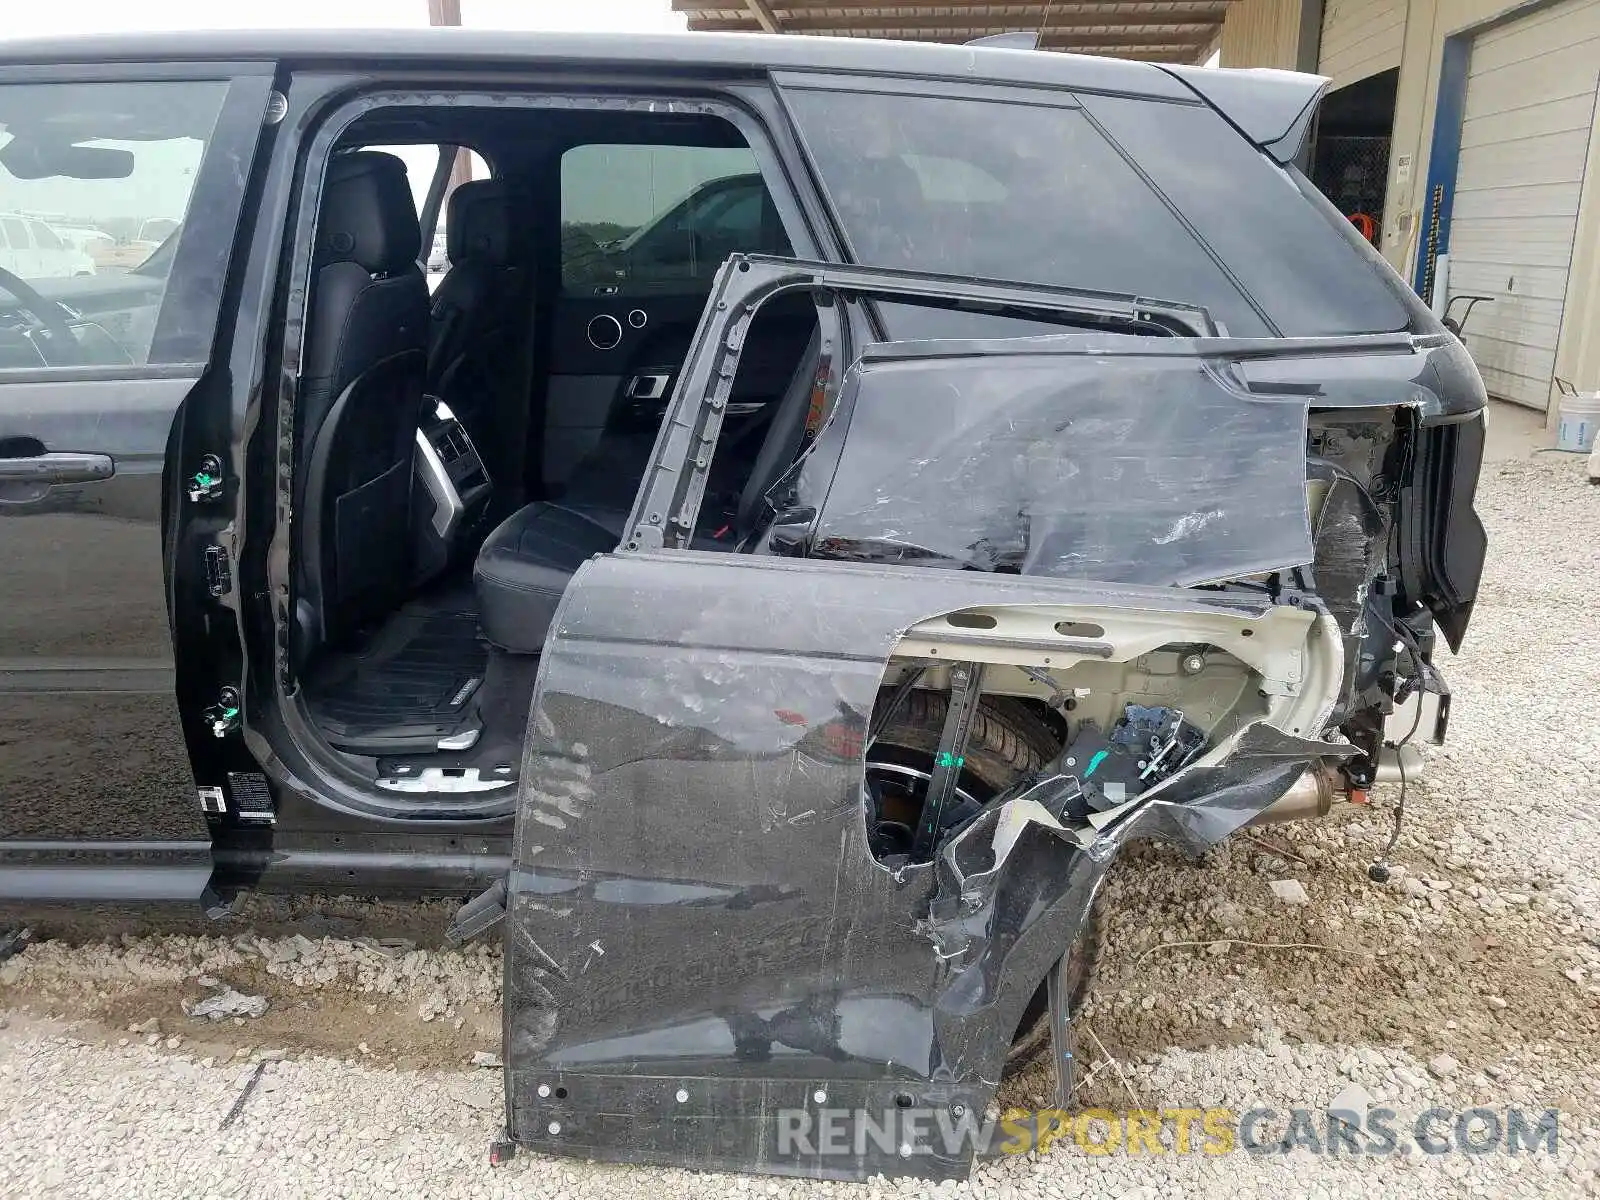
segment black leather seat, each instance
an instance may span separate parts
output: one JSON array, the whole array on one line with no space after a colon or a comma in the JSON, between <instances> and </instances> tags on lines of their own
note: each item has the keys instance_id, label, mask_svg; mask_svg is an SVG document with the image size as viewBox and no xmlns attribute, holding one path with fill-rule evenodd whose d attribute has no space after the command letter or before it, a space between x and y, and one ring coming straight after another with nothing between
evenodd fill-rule
<instances>
[{"instance_id":1,"label":"black leather seat","mask_svg":"<svg viewBox=\"0 0 1600 1200\"><path fill-rule=\"evenodd\" d=\"M531 504L511 515L492 532L478 554L474 576L483 634L496 645L514 653L539 653L565 587L579 567L592 556L616 550L629 513L598 505L540 503ZM697 549L728 549L758 527L765 514L763 497L801 448L819 354L819 342L814 335L782 399L778 403L732 514L701 510L701 526L692 543Z\"/></svg>"},{"instance_id":2,"label":"black leather seat","mask_svg":"<svg viewBox=\"0 0 1600 1200\"><path fill-rule=\"evenodd\" d=\"M551 503L532 503L510 516L492 532L479 551L473 575L480 606L479 619L484 636L503 649L517 653L539 654L566 585L581 564L594 555L613 551L620 542L620 535L582 513Z\"/></svg>"},{"instance_id":3,"label":"black leather seat","mask_svg":"<svg viewBox=\"0 0 1600 1200\"><path fill-rule=\"evenodd\" d=\"M421 237L404 164L393 155L362 151L336 157L329 166L317 226L298 419L297 523L301 530L296 606L297 656L302 662L317 645L338 642L369 621L386 615L400 603L410 578L412 469L426 378L429 299L425 279L417 261Z\"/></svg>"},{"instance_id":4,"label":"black leather seat","mask_svg":"<svg viewBox=\"0 0 1600 1200\"><path fill-rule=\"evenodd\" d=\"M527 396L516 394L521 372L507 369L516 357L512 349L529 337L527 230L531 228L516 194L501 180L483 180L461 184L451 194L446 222L450 268L433 294L428 369L430 391L444 400L472 437L491 479L504 486L522 477L521 449L526 439Z\"/></svg>"}]
</instances>

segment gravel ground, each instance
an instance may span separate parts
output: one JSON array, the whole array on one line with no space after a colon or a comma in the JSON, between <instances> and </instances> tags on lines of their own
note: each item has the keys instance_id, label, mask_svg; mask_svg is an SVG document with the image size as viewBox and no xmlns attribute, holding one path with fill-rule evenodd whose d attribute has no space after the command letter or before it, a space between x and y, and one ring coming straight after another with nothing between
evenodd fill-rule
<instances>
[{"instance_id":1,"label":"gravel ground","mask_svg":"<svg viewBox=\"0 0 1600 1200\"><path fill-rule=\"evenodd\" d=\"M1424 1155L1407 1136L1388 1157L1234 1153L1092 1156L1068 1141L1041 1153L983 1162L970 1182L937 1193L1026 1197L1600 1195L1600 727L1591 707L1600 687L1592 598L1600 592L1600 557L1570 531L1600 529L1600 497L1573 458L1542 456L1487 466L1479 502L1494 548L1464 656L1443 663L1456 691L1450 745L1431 754L1428 781L1412 789L1393 879L1375 886L1364 873L1387 835L1393 793L1314 825L1280 827L1236 839L1196 865L1154 847L1138 851L1110 880L1102 977L1083 1019L1084 1106L1321 1109L1356 1085L1401 1119L1430 1106L1559 1109L1560 1152ZM443 951L353 937L360 908L336 901L335 915L301 919L304 933L126 936L115 943L38 942L0 968L0 1171L7 1196L426 1195L848 1195L927 1194L923 1184L832 1185L598 1165L526 1155L491 1171L484 1152L500 1121L498 948ZM268 999L264 1015L193 1019L183 1007L230 992ZM1047 1104L1048 1082L1038 1070L1006 1086L1004 1103ZM1298 880L1310 903L1277 899L1271 882Z\"/></svg>"}]
</instances>

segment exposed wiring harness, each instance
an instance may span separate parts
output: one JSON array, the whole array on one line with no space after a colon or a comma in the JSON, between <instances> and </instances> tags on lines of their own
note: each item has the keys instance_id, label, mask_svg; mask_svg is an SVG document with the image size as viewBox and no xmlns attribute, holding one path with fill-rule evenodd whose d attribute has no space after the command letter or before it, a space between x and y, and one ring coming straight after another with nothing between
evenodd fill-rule
<instances>
[{"instance_id":1,"label":"exposed wiring harness","mask_svg":"<svg viewBox=\"0 0 1600 1200\"><path fill-rule=\"evenodd\" d=\"M1426 676L1413 633L1386 620L1391 630L1405 647L1410 657L1419 697L1413 721L1405 736L1391 746L1396 752L1396 759L1399 775L1400 789L1395 808L1391 834L1384 848L1368 869L1369 878L1376 882L1386 882L1392 873L1387 859L1397 846L1403 823L1408 788L1403 751L1419 731L1423 710L1420 698Z\"/></svg>"}]
</instances>

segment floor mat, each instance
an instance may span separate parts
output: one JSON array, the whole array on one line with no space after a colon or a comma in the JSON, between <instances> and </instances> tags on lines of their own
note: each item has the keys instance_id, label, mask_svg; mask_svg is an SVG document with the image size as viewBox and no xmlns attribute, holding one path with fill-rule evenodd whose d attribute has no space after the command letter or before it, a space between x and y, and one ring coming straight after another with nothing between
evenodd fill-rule
<instances>
[{"instance_id":1,"label":"floor mat","mask_svg":"<svg viewBox=\"0 0 1600 1200\"><path fill-rule=\"evenodd\" d=\"M474 701L481 728L477 742L465 749L383 755L378 758L378 787L393 791L435 793L496 791L515 784L518 778L531 698L537 677L538 657L495 653L490 656L486 675Z\"/></svg>"},{"instance_id":2,"label":"floor mat","mask_svg":"<svg viewBox=\"0 0 1600 1200\"><path fill-rule=\"evenodd\" d=\"M467 590L457 589L409 602L358 650L330 655L307 683L308 707L329 744L345 751L373 755L437 750L441 741L469 738L479 726L475 700L484 680L488 646L479 638L475 603Z\"/></svg>"}]
</instances>

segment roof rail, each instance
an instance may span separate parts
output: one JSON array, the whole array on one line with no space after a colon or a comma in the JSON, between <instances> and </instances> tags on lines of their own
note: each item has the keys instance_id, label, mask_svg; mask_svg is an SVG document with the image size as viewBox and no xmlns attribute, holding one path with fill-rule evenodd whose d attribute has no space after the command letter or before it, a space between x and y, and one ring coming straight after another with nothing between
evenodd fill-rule
<instances>
[{"instance_id":1,"label":"roof rail","mask_svg":"<svg viewBox=\"0 0 1600 1200\"><path fill-rule=\"evenodd\" d=\"M1013 31L986 35L966 41L963 45L1030 50L1038 49L1039 31Z\"/></svg>"}]
</instances>

